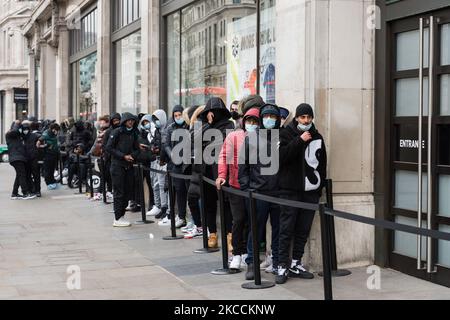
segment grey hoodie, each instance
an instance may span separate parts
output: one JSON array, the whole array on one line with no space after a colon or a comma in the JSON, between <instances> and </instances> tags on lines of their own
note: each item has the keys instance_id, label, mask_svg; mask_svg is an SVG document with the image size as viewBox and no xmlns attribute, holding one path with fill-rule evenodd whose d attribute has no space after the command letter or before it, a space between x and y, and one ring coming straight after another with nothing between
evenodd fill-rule
<instances>
[{"instance_id":1,"label":"grey hoodie","mask_svg":"<svg viewBox=\"0 0 450 320\"><path fill-rule=\"evenodd\" d=\"M152 118L153 121L159 120L161 123L161 128L158 129L163 130L164 130L167 124L167 115L165 111L161 109L160 109L158 110L157 110L153 113Z\"/></svg>"}]
</instances>

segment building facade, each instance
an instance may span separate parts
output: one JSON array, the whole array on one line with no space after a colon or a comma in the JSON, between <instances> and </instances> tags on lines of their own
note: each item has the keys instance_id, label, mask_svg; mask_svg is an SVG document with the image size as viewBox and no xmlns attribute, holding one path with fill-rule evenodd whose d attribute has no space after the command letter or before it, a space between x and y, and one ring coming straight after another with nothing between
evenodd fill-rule
<instances>
[{"instance_id":1,"label":"building facade","mask_svg":"<svg viewBox=\"0 0 450 320\"><path fill-rule=\"evenodd\" d=\"M28 20L34 7L38 1L28 1L6 0L0 2L0 133L0 143L4 143L4 134L8 129L14 119L25 117L28 113L28 89L29 85L28 76L28 68L29 60L26 40L22 33L22 27Z\"/></svg>"},{"instance_id":2,"label":"building facade","mask_svg":"<svg viewBox=\"0 0 450 320\"><path fill-rule=\"evenodd\" d=\"M259 93L265 100L294 110L304 101L314 106L317 126L325 137L329 155L328 177L333 179L335 208L374 218L385 219L413 225L419 221L414 205L418 200L418 162L413 147L417 141L418 87L431 87L433 95L425 105L432 101L435 107L432 128L432 190L424 193L423 199L430 199L431 212L441 212L431 217L430 229L449 230L449 205L445 194L450 187L446 148L449 101L449 39L448 0L419 1L351 0L340 1L286 0L41 0L23 30L30 48L29 89L30 113L42 118L64 119L68 117L91 119L114 112L148 113L160 108L169 110L176 104L190 106L203 104L212 96L219 96L228 104L249 94ZM392 268L449 286L450 248L443 242L422 241L424 258L418 271L413 267L418 253L417 238L338 219L336 223L337 251L339 263L345 266L378 265ZM433 37L432 53L433 61L433 82L427 80L428 66L423 67L424 82L418 80L418 19L436 14ZM305 261L316 270L321 268L321 248L318 220L312 232ZM429 40L429 31L424 30L425 38ZM420 218L430 219L424 211Z\"/></svg>"}]
</instances>

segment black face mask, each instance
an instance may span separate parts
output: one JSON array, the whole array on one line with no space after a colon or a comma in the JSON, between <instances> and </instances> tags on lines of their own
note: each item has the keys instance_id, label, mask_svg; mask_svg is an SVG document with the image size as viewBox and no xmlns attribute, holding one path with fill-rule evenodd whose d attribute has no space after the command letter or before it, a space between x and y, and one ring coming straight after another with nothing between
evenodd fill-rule
<instances>
[{"instance_id":1,"label":"black face mask","mask_svg":"<svg viewBox=\"0 0 450 320\"><path fill-rule=\"evenodd\" d=\"M238 120L242 117L241 116L238 112L234 111L232 113L231 111L232 119L234 120Z\"/></svg>"}]
</instances>

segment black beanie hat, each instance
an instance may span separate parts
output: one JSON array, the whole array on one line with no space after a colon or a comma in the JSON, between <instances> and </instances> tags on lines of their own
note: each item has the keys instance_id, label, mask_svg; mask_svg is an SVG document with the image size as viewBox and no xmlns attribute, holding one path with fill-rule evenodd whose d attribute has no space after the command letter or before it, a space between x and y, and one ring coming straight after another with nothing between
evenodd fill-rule
<instances>
[{"instance_id":1,"label":"black beanie hat","mask_svg":"<svg viewBox=\"0 0 450 320\"><path fill-rule=\"evenodd\" d=\"M298 106L296 110L296 118L304 115L308 115L314 118L314 112L312 108L309 104L303 103Z\"/></svg>"}]
</instances>

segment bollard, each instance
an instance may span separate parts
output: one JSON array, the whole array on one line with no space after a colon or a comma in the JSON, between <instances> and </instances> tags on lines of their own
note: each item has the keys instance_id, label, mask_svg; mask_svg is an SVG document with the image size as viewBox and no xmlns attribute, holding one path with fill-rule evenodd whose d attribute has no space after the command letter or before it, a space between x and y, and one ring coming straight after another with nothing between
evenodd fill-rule
<instances>
[{"instance_id":1,"label":"bollard","mask_svg":"<svg viewBox=\"0 0 450 320\"><path fill-rule=\"evenodd\" d=\"M135 224L139 225L150 224L154 223L154 221L148 221L146 215L146 207L144 199L145 191L144 193L143 175L143 171L142 164L139 163L138 167L139 189L141 212L142 219L141 221L137 221Z\"/></svg>"},{"instance_id":2,"label":"bollard","mask_svg":"<svg viewBox=\"0 0 450 320\"><path fill-rule=\"evenodd\" d=\"M227 237L226 226L224 206L224 198L223 189L218 190L219 202L219 208L221 227L222 254L223 268L215 270L211 272L214 275L226 275L240 273L241 270L230 269L228 263L228 248Z\"/></svg>"},{"instance_id":3,"label":"bollard","mask_svg":"<svg viewBox=\"0 0 450 320\"><path fill-rule=\"evenodd\" d=\"M202 254L209 253L217 252L221 249L217 248L209 248L208 243L208 233L207 222L204 197L205 195L204 191L204 187L203 174L200 174L199 178L200 184L200 201L201 217L203 232L203 248L194 251L194 253Z\"/></svg>"},{"instance_id":4,"label":"bollard","mask_svg":"<svg viewBox=\"0 0 450 320\"><path fill-rule=\"evenodd\" d=\"M331 259L332 277L342 277L352 275L351 271L344 269L338 269L336 246L335 227L334 216L329 216L329 223L327 224L328 228L328 234L330 241ZM327 208L333 210L334 208L333 202L332 179L327 179L326 182L326 188ZM323 277L323 272L319 272L318 276Z\"/></svg>"},{"instance_id":5,"label":"bollard","mask_svg":"<svg viewBox=\"0 0 450 320\"><path fill-rule=\"evenodd\" d=\"M333 300L332 289L332 279L331 256L330 240L328 226L330 219L325 213L325 205L320 203L319 208L320 221L321 229L322 251L323 270L324 288L324 296L326 301Z\"/></svg>"},{"instance_id":6,"label":"bollard","mask_svg":"<svg viewBox=\"0 0 450 320\"><path fill-rule=\"evenodd\" d=\"M63 185L64 185L63 180L63 163L61 153L61 151L58 155L58 165L60 180L60 184Z\"/></svg>"},{"instance_id":7,"label":"bollard","mask_svg":"<svg viewBox=\"0 0 450 320\"><path fill-rule=\"evenodd\" d=\"M173 182L173 178L170 173L171 172L167 172L168 178L168 184L169 192L170 204L169 202L170 210L171 231L171 236L163 237L163 240L177 240L184 239L184 236L177 236L176 231L175 216L175 198Z\"/></svg>"},{"instance_id":8,"label":"bollard","mask_svg":"<svg viewBox=\"0 0 450 320\"><path fill-rule=\"evenodd\" d=\"M265 289L270 288L275 286L275 283L267 281L262 281L261 278L260 262L259 253L259 244L258 231L256 209L256 203L253 197L253 191L249 191L250 215L251 221L250 219L251 226L252 238L253 256L254 274L254 278L255 278L254 282L244 283L241 288L248 289Z\"/></svg>"}]
</instances>

